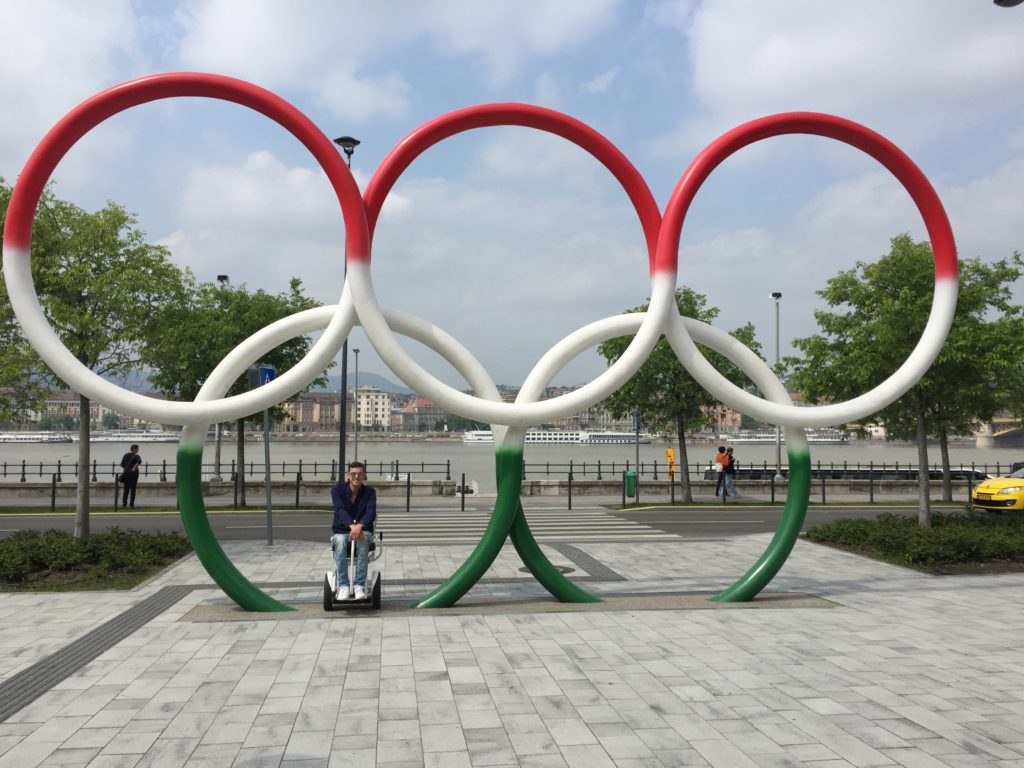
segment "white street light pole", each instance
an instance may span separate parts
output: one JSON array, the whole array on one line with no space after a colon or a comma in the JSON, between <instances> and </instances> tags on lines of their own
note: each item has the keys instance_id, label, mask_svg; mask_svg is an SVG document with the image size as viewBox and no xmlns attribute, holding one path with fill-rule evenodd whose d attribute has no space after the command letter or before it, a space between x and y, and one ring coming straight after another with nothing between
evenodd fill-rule
<instances>
[{"instance_id":1,"label":"white street light pole","mask_svg":"<svg viewBox=\"0 0 1024 768\"><path fill-rule=\"evenodd\" d=\"M782 296L782 292L773 292L770 297L774 300L775 314L775 367L777 373L780 363L780 303ZM776 424L776 464L775 481L780 482L784 479L781 472L781 427Z\"/></svg>"}]
</instances>

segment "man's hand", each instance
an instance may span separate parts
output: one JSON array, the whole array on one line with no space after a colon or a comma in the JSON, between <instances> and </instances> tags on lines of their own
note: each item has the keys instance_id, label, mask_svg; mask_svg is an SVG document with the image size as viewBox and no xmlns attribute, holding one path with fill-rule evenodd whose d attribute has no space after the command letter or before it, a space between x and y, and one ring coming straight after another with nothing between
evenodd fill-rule
<instances>
[{"instance_id":1,"label":"man's hand","mask_svg":"<svg viewBox=\"0 0 1024 768\"><path fill-rule=\"evenodd\" d=\"M350 527L349 538L352 541L363 541L365 536L363 532L364 526L361 524L355 524Z\"/></svg>"}]
</instances>

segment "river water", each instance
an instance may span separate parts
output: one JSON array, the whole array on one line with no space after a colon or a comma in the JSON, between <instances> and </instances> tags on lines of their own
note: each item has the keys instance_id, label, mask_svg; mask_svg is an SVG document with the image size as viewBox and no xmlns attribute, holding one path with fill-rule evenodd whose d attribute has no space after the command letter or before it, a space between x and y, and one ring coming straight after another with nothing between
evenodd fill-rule
<instances>
[{"instance_id":1,"label":"river water","mask_svg":"<svg viewBox=\"0 0 1024 768\"><path fill-rule=\"evenodd\" d=\"M443 473L444 462L450 462L452 480L458 480L464 472L468 481L475 481L483 493L494 493L494 445L465 445L458 439L405 441L360 439L357 458L367 463L370 480L392 470L393 463L398 461L400 473L412 468L417 471L422 461ZM551 466L551 476L564 478L571 460L576 478L595 478L599 461L605 480L636 462L636 445L527 445L525 452L529 478L543 478L547 464ZM917 464L917 447L910 443L889 443L878 441L852 441L847 444L810 445L812 462L824 465ZM338 459L338 440L281 440L271 442L271 462L274 474L280 474L279 464L285 463L285 474L294 474L301 459L305 478L329 479L332 461ZM35 479L41 462L47 479L59 459L64 468L77 462L78 444L0 444L0 464L7 463L7 479L19 474L22 460L26 461L30 479ZM1003 474L1011 462L1024 461L1024 448L977 449L971 440L950 445L951 464L984 468L996 475L996 465ZM173 470L177 443L140 443L140 453L151 475L165 462ZM775 466L775 445L739 444L734 446L739 465ZM100 474L109 474L128 448L127 444L101 442L92 444L91 456L97 463ZM652 477L651 466L656 460L660 478L665 476L665 449L674 445L658 442L638 446L645 477ZM705 441L687 445L689 465L707 466L715 453L715 444ZM245 441L246 463L255 462L257 473L262 473L263 442ZM234 441L223 441L221 450L222 474L227 477L235 451ZM214 462L214 444L208 441L203 452L208 475ZM941 460L938 444L929 445L929 464L938 465ZM347 461L354 459L354 445L350 439L347 449ZM785 445L781 461L786 464Z\"/></svg>"}]
</instances>

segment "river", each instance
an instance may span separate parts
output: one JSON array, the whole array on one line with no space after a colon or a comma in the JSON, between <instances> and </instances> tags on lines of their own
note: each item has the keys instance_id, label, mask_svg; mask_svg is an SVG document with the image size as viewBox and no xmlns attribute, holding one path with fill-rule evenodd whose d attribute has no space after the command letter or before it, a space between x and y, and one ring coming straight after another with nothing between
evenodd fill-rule
<instances>
[{"instance_id":1,"label":"river","mask_svg":"<svg viewBox=\"0 0 1024 768\"><path fill-rule=\"evenodd\" d=\"M357 457L368 464L370 480L388 470L396 460L400 469L422 462L437 465L450 461L452 480L459 480L462 472L485 493L494 493L494 446L483 444L465 445L460 440L410 441L360 439ZM543 476L544 464L561 465L557 471L552 466L552 476L565 477L565 469L571 460L577 477L595 478L599 460L605 477L635 462L635 445L526 445L525 456L532 478ZM873 441L852 441L847 444L810 445L812 462L825 464L917 464L917 450L914 444ZM301 459L305 478L329 479L332 459L337 461L338 441L282 440L271 442L271 465L286 463L292 475ZM25 459L32 480L40 462L48 465L47 476L59 459L64 466L75 464L78 456L78 444L0 444L0 464L6 463L8 481ZM1024 448L977 449L971 441L950 444L951 463L955 465L987 467L994 474L997 463L1003 473L1012 462L1024 460ZM168 468L174 467L176 443L140 443L140 454L152 475L166 460ZM734 452L740 465L775 465L775 445L737 444ZM125 443L93 443L91 457L97 461L100 471L117 464L128 447ZM658 442L639 446L641 464L645 464L645 477L650 476L651 463L657 461L659 476L664 477L666 448L675 446ZM715 453L715 445L706 441L687 445L689 465L706 466ZM263 442L246 441L246 463L254 462L259 472L263 459ZM235 443L227 440L222 445L222 474L227 476L235 453ZM214 444L208 441L203 452L208 474L214 460ZM929 447L929 464L940 464L939 446L932 443ZM355 457L351 439L347 447L347 461ZM786 463L785 446L781 460Z\"/></svg>"}]
</instances>

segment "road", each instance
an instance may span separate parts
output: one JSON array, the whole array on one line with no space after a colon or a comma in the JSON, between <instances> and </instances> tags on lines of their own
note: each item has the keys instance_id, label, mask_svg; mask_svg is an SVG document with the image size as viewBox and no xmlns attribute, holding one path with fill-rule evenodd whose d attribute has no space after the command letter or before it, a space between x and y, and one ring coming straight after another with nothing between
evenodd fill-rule
<instances>
[{"instance_id":1,"label":"road","mask_svg":"<svg viewBox=\"0 0 1024 768\"><path fill-rule=\"evenodd\" d=\"M775 531L779 523L783 507L764 505L712 505L689 508L654 508L617 512L592 503L573 508L524 504L529 524L537 540L606 541L628 537L634 540L670 540L674 535L686 538L714 538ZM379 527L390 544L443 543L477 543L492 511L489 506L468 504L464 512L456 506L416 507L411 512L381 507ZM329 538L331 511L280 509L273 512L273 538L316 541ZM173 512L93 512L89 521L94 533L115 526L147 532L184 530L179 515ZM208 516L218 540L266 538L266 511L230 512L211 509ZM74 531L74 514L31 513L0 513L0 538L23 529ZM844 517L872 517L892 507L866 505L862 507L811 507L803 528ZM915 510L903 507L900 511L916 515Z\"/></svg>"}]
</instances>

